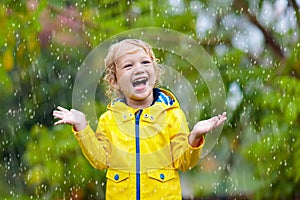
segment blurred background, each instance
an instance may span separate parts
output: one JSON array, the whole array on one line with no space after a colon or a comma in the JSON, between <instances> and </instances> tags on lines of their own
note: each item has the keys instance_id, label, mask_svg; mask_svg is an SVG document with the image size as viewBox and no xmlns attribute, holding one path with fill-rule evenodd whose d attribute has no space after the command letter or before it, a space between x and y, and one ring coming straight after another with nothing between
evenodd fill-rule
<instances>
[{"instance_id":1,"label":"blurred background","mask_svg":"<svg viewBox=\"0 0 300 200\"><path fill-rule=\"evenodd\" d=\"M105 199L105 171L94 170L84 158L69 126L53 127L52 111L59 105L72 108L72 91L77 72L81 64L90 51L107 38L127 30L142 27L156 27L173 29L190 37L199 43L210 55L221 74L225 86L228 118L216 145L208 155L199 161L198 165L190 171L182 174L183 199L300 199L300 44L299 40L300 22L300 0L161 0L137 1L91 0L48 1L42 0L3 0L0 4L0 111L0 146L0 195L1 199ZM190 82L194 83L193 88L201 105L199 119L210 118L210 95L203 80L195 80L195 74L180 57L169 56L167 52L156 52L159 59L164 63L176 63L176 70L182 73ZM99 80L99 92L95 96L97 113L101 114L105 109L108 101L103 95L102 82Z\"/></svg>"}]
</instances>

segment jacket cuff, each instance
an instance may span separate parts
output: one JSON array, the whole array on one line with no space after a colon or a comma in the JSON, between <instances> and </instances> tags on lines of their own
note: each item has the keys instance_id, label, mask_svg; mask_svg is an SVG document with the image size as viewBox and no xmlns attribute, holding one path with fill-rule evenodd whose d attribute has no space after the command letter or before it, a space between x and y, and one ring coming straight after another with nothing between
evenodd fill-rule
<instances>
[{"instance_id":1,"label":"jacket cuff","mask_svg":"<svg viewBox=\"0 0 300 200\"><path fill-rule=\"evenodd\" d=\"M90 134L91 128L89 124L85 127L85 128L80 131L77 131L73 128L75 127L72 127L72 131L76 137L83 137L87 135L89 132Z\"/></svg>"},{"instance_id":2,"label":"jacket cuff","mask_svg":"<svg viewBox=\"0 0 300 200\"><path fill-rule=\"evenodd\" d=\"M197 150L202 148L205 142L205 135L202 135L200 139L200 142L198 146L196 147L192 147L189 143L187 140L189 148L193 150ZM189 138L189 135L188 136Z\"/></svg>"}]
</instances>

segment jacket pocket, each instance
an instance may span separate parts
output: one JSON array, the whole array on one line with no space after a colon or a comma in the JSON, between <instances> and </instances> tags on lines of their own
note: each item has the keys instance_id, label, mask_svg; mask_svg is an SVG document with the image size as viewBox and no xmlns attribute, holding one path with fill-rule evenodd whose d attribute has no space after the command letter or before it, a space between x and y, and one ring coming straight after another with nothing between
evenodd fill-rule
<instances>
[{"instance_id":1,"label":"jacket pocket","mask_svg":"<svg viewBox=\"0 0 300 200\"><path fill-rule=\"evenodd\" d=\"M161 182L165 182L171 180L175 178L175 170L173 169L148 169L147 172L148 177L152 179L154 179Z\"/></svg>"},{"instance_id":2,"label":"jacket pocket","mask_svg":"<svg viewBox=\"0 0 300 200\"><path fill-rule=\"evenodd\" d=\"M122 182L123 181L129 178L129 172L120 170L112 169L110 169L107 171L106 178L116 183Z\"/></svg>"}]
</instances>

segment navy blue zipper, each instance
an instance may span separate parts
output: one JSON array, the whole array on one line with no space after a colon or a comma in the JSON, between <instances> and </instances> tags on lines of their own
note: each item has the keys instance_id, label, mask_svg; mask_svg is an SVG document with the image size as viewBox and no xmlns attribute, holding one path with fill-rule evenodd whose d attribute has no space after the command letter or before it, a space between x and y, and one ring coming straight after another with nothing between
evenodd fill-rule
<instances>
[{"instance_id":1,"label":"navy blue zipper","mask_svg":"<svg viewBox=\"0 0 300 200\"><path fill-rule=\"evenodd\" d=\"M136 199L139 200L140 200L140 148L139 131L140 117L143 110L138 110L135 114L135 133L136 151Z\"/></svg>"}]
</instances>

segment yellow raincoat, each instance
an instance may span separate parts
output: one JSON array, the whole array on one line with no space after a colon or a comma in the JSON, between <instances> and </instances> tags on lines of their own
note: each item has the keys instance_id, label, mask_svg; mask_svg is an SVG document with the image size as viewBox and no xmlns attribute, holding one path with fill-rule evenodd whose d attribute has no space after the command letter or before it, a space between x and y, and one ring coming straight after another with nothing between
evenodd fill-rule
<instances>
[{"instance_id":1,"label":"yellow raincoat","mask_svg":"<svg viewBox=\"0 0 300 200\"><path fill-rule=\"evenodd\" d=\"M196 148L192 148L188 143L188 138L189 130L187 125L185 116L173 94L168 91L161 89L153 89L157 95L157 99L150 107L143 109L135 109L128 106L123 102L115 101L108 105L108 110L100 118L96 133L91 128L89 125L83 130L79 132L74 132L76 137L85 156L93 167L100 169L108 168L106 177L107 177L106 199L181 199L181 191L178 170L185 171L192 168L197 163L204 140L203 138L200 146Z\"/></svg>"}]
</instances>

